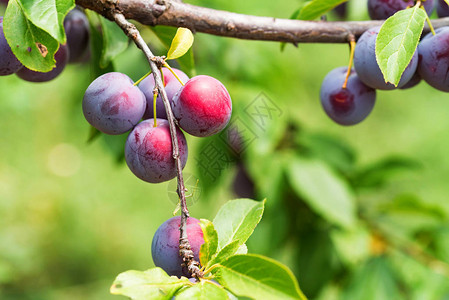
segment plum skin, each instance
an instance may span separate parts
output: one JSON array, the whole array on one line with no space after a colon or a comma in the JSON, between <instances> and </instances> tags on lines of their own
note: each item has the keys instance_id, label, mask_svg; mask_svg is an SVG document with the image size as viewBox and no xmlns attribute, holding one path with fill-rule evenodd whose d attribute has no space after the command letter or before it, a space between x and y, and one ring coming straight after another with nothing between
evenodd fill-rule
<instances>
[{"instance_id":1,"label":"plum skin","mask_svg":"<svg viewBox=\"0 0 449 300\"><path fill-rule=\"evenodd\" d=\"M0 17L0 76L10 75L16 72L23 67L22 63L19 61L13 53L4 35L3 28L3 17Z\"/></svg>"},{"instance_id":2,"label":"plum skin","mask_svg":"<svg viewBox=\"0 0 449 300\"><path fill-rule=\"evenodd\" d=\"M437 14L439 18L446 17L448 17L449 15L449 7L445 0L438 0L437 4L436 5Z\"/></svg>"},{"instance_id":3,"label":"plum skin","mask_svg":"<svg viewBox=\"0 0 449 300\"><path fill-rule=\"evenodd\" d=\"M327 74L322 83L320 93L321 104L327 115L338 124L347 126L356 124L364 120L370 113L374 107L376 96L376 91L363 83L358 77L356 73L352 70L347 82L347 86L346 89L341 88L346 78L347 67L340 67L333 70Z\"/></svg>"},{"instance_id":4,"label":"plum skin","mask_svg":"<svg viewBox=\"0 0 449 300\"><path fill-rule=\"evenodd\" d=\"M229 93L221 82L212 77L204 75L199 75L190 79L173 98L172 107L173 113L178 122L180 127L189 134L199 137L206 137L217 133L224 129L230 120L232 112L232 102Z\"/></svg>"},{"instance_id":5,"label":"plum skin","mask_svg":"<svg viewBox=\"0 0 449 300\"><path fill-rule=\"evenodd\" d=\"M90 84L85 93L82 104L83 112L86 119L92 126L105 133L113 135L122 134L133 128L141 119L145 110L145 97L141 91L135 86L133 86L133 82L127 75L117 72L111 72L102 75L96 79Z\"/></svg>"},{"instance_id":6,"label":"plum skin","mask_svg":"<svg viewBox=\"0 0 449 300\"><path fill-rule=\"evenodd\" d=\"M414 1L412 0L407 1L401 0L368 0L368 12L371 19L376 20L380 20L387 19L398 11L414 5ZM426 11L429 16L431 15L434 7L433 0L428 0L422 3Z\"/></svg>"},{"instance_id":7,"label":"plum skin","mask_svg":"<svg viewBox=\"0 0 449 300\"><path fill-rule=\"evenodd\" d=\"M125 147L125 160L130 170L139 178L144 181L151 183L159 183L175 178L177 173L174 157L173 159L173 150L168 120L162 119L156 119L158 125L154 128L154 119L149 119L143 121L137 125L129 135ZM187 161L188 151L187 143L184 135L178 128L176 129L181 165L181 169L185 166Z\"/></svg>"},{"instance_id":8,"label":"plum skin","mask_svg":"<svg viewBox=\"0 0 449 300\"><path fill-rule=\"evenodd\" d=\"M146 109L143 119L154 118L153 101L153 90L155 86L154 77L150 75L140 82L138 86L144 94L147 102ZM181 89L182 85L172 73L166 68L162 68L162 72L164 77L165 88L169 102L171 103L175 94ZM160 95L157 96L156 102L157 118L167 119L167 115L164 104ZM189 77L185 73L178 69L172 68L177 75L184 83L188 81Z\"/></svg>"},{"instance_id":9,"label":"plum skin","mask_svg":"<svg viewBox=\"0 0 449 300\"><path fill-rule=\"evenodd\" d=\"M31 82L46 82L52 80L62 73L68 61L68 55L69 57L68 48L66 45L60 45L59 49L55 54L56 65L51 71L47 72L43 72L33 71L25 67L23 67L18 71L16 73L18 77L24 80Z\"/></svg>"},{"instance_id":10,"label":"plum skin","mask_svg":"<svg viewBox=\"0 0 449 300\"><path fill-rule=\"evenodd\" d=\"M357 42L354 55L354 67L359 78L367 85L375 89L388 90L396 89L394 85L390 83L386 83L377 61L376 62L375 49L376 39L380 29L380 27L374 27L364 32ZM415 73L418 65L418 51L415 51L410 62L404 71L398 84L399 88L406 84L411 79Z\"/></svg>"},{"instance_id":11,"label":"plum skin","mask_svg":"<svg viewBox=\"0 0 449 300\"><path fill-rule=\"evenodd\" d=\"M185 268L181 267L183 261L179 254L179 241L180 233L179 229L180 225L180 216L175 216L164 222L157 230L153 238L151 248L153 261L156 266L161 268L169 274L167 275L180 277L182 276L191 277ZM204 243L203 233L198 220L190 216L187 220L186 227L188 239L196 261L199 261L199 253L201 245Z\"/></svg>"},{"instance_id":12,"label":"plum skin","mask_svg":"<svg viewBox=\"0 0 449 300\"><path fill-rule=\"evenodd\" d=\"M426 81L431 86L441 91L449 92L449 27L442 27L435 30L436 35L428 34L423 38L418 46L419 60L418 72L422 79Z\"/></svg>"},{"instance_id":13,"label":"plum skin","mask_svg":"<svg viewBox=\"0 0 449 300\"><path fill-rule=\"evenodd\" d=\"M64 27L66 32L67 40L67 45L69 49L69 63L73 63L82 62L86 56L88 50L89 42L89 23L85 14L80 10L75 8L69 12L64 20Z\"/></svg>"}]
</instances>

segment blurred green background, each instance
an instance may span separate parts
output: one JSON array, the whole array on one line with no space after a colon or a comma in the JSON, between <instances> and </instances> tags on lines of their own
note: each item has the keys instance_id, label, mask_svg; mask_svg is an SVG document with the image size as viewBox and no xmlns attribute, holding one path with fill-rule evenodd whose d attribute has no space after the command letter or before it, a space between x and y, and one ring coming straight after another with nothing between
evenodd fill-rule
<instances>
[{"instance_id":1,"label":"blurred green background","mask_svg":"<svg viewBox=\"0 0 449 300\"><path fill-rule=\"evenodd\" d=\"M213 76L224 83L233 98L234 117L243 122L246 132L246 148L236 157L221 136L202 139L188 136L189 158L185 172L200 179L201 196L190 208L192 217L212 219L223 203L238 196L233 186L236 174L248 193L258 200L267 198L265 217L248 243L249 252L268 255L285 263L294 271L304 292L311 298L328 299L449 299L449 184L449 137L449 97L423 83L412 89L387 92L378 91L375 109L365 121L353 127L335 125L323 112L318 97L322 78L332 69L348 63L348 45L301 44L296 48L289 44L282 53L278 43L247 41L197 34L193 48L197 73ZM152 236L160 224L171 217L176 205L169 197L168 183L155 185L142 182L133 175L120 158L126 136L101 137L87 144L90 129L82 114L81 103L84 91L92 80L89 65L69 65L59 78L49 83L35 84L22 81L15 76L0 77L0 299L114 299L119 297L109 295L109 287L118 273L131 269L144 270L153 267L150 249ZM209 1L193 0L188 3L242 13L287 18L298 7L299 1ZM343 187L356 206L355 219L346 226L331 213L339 210L321 175ZM115 69L136 80L148 71L147 63L133 44L114 61ZM229 161L210 178L198 164L209 146L214 144ZM277 106L278 111L261 126L249 117L248 110L262 92L264 99ZM145 37L157 54L163 55L166 51L151 32L144 30ZM366 14L358 0L350 12L352 19L364 19ZM325 204L319 208L313 205L318 197ZM301 183L311 180L311 191ZM295 163L298 173L288 166ZM254 139L249 144L248 131Z\"/></svg>"}]
</instances>

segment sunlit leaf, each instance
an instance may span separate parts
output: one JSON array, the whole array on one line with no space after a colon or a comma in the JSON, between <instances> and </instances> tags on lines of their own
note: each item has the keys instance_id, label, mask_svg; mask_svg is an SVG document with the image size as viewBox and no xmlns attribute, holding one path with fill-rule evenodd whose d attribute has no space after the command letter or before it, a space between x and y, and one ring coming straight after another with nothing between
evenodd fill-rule
<instances>
[{"instance_id":1,"label":"sunlit leaf","mask_svg":"<svg viewBox=\"0 0 449 300\"><path fill-rule=\"evenodd\" d=\"M194 39L192 32L189 29L185 28L178 28L178 29L174 38L173 39L169 51L168 49L167 59L175 59L184 55L191 47L193 43Z\"/></svg>"},{"instance_id":2,"label":"sunlit leaf","mask_svg":"<svg viewBox=\"0 0 449 300\"><path fill-rule=\"evenodd\" d=\"M217 277L218 282L235 294L241 296L249 297L253 299L268 299L272 300L281 299L305 299L293 274L287 267L276 261L263 256L251 254L245 255L236 255L229 258L220 264L215 273Z\"/></svg>"},{"instance_id":3,"label":"sunlit leaf","mask_svg":"<svg viewBox=\"0 0 449 300\"><path fill-rule=\"evenodd\" d=\"M17 0L20 4L22 9L29 21L39 28L45 31L62 44L66 43L66 38L63 23L66 15L75 5L73 0L47 0L43 1L29 0Z\"/></svg>"},{"instance_id":4,"label":"sunlit leaf","mask_svg":"<svg viewBox=\"0 0 449 300\"><path fill-rule=\"evenodd\" d=\"M320 17L321 16L335 7L347 1L348 0L313 0L304 5L299 14L297 18L301 20L313 20Z\"/></svg>"},{"instance_id":5,"label":"sunlit leaf","mask_svg":"<svg viewBox=\"0 0 449 300\"><path fill-rule=\"evenodd\" d=\"M419 42L426 18L426 12L417 6L399 11L385 21L380 30L376 40L376 45L375 49L377 62L384 76L385 82L389 82L397 86L405 69L410 62L415 52Z\"/></svg>"},{"instance_id":6,"label":"sunlit leaf","mask_svg":"<svg viewBox=\"0 0 449 300\"><path fill-rule=\"evenodd\" d=\"M26 16L22 6L18 0L10 0L6 10L3 22L3 27L5 36L15 56L28 68L35 71L46 72L52 70L56 63L54 56L59 46L58 42L48 33L34 25ZM42 49L46 49L43 54Z\"/></svg>"},{"instance_id":7,"label":"sunlit leaf","mask_svg":"<svg viewBox=\"0 0 449 300\"><path fill-rule=\"evenodd\" d=\"M166 300L171 299L174 294L182 287L186 285L191 285L190 281L184 277L180 279L175 276L168 276L161 268L155 267L157 268L150 269L146 271L136 271L132 270L119 274L111 287L110 292L115 295L121 295L129 297L133 300L144 300L149 299Z\"/></svg>"}]
</instances>

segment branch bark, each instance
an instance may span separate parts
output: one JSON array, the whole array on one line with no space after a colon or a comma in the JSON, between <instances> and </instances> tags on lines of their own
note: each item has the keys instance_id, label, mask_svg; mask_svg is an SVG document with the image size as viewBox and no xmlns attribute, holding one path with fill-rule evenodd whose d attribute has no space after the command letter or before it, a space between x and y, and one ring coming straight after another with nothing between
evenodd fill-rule
<instances>
[{"instance_id":1,"label":"branch bark","mask_svg":"<svg viewBox=\"0 0 449 300\"><path fill-rule=\"evenodd\" d=\"M180 231L179 248L179 252L188 271L194 278L202 277L202 273L199 268L199 263L194 260L194 254L189 243L187 234L186 225L187 219L189 216L185 195L185 188L182 171L182 166L179 152L179 148L174 117L162 80L161 76L158 71L158 67L163 63L158 61L158 57L155 57L135 26L127 20L122 14L112 9L107 12L108 17L112 19L117 23L127 36L133 40L138 48L142 50L147 58L155 81L156 87L163 101L164 105L166 111L170 129L170 133L173 147L173 155L177 172L177 183L178 181L177 191L180 199L181 213Z\"/></svg>"},{"instance_id":2,"label":"branch bark","mask_svg":"<svg viewBox=\"0 0 449 300\"><path fill-rule=\"evenodd\" d=\"M111 3L107 0L75 0L78 5L91 9L107 17L109 9L115 9L119 11L128 19L133 19L144 25L163 25L188 28L193 32L201 32L214 35L250 40L284 42L296 44L301 43L347 43L351 34L358 38L363 32L372 27L381 25L383 21L353 21L343 22L307 21L272 18L240 14L196 6L177 1L161 0L115 0ZM436 28L449 25L449 17L440 19L432 20L432 24ZM423 32L430 31L427 24Z\"/></svg>"}]
</instances>

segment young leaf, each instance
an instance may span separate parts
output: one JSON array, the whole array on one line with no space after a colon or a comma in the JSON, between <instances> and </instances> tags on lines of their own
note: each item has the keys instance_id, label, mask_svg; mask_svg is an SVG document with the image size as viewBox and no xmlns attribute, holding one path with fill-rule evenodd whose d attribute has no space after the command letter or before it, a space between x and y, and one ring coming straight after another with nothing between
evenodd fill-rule
<instances>
[{"instance_id":1,"label":"young leaf","mask_svg":"<svg viewBox=\"0 0 449 300\"><path fill-rule=\"evenodd\" d=\"M103 37L103 47L100 62L100 68L106 68L115 57L124 51L125 51L128 46L128 38L118 26L117 24L113 22L108 20L101 16L100 21Z\"/></svg>"},{"instance_id":2,"label":"young leaf","mask_svg":"<svg viewBox=\"0 0 449 300\"><path fill-rule=\"evenodd\" d=\"M319 161L311 160L306 160L297 158L292 161L288 169L288 175L291 185L298 195L302 198L319 214L329 221L345 227L349 227L353 225L355 220L355 199L347 183L338 176L326 165Z\"/></svg>"},{"instance_id":3,"label":"young leaf","mask_svg":"<svg viewBox=\"0 0 449 300\"><path fill-rule=\"evenodd\" d=\"M63 25L64 19L67 14L75 5L73 0L49 0L41 1L21 0L17 0L27 18L36 26L49 34L60 43L65 44L66 40L65 30Z\"/></svg>"},{"instance_id":4,"label":"young leaf","mask_svg":"<svg viewBox=\"0 0 449 300\"><path fill-rule=\"evenodd\" d=\"M304 6L301 10L297 18L301 20L313 20L320 17L321 16L335 7L342 3L346 2L348 0L313 0L304 5Z\"/></svg>"},{"instance_id":5,"label":"young leaf","mask_svg":"<svg viewBox=\"0 0 449 300\"><path fill-rule=\"evenodd\" d=\"M426 12L415 5L414 7L399 11L385 21L380 30L376 40L376 45L375 49L377 62L384 76L385 82L389 82L397 86L405 69L410 62L417 48L426 18Z\"/></svg>"},{"instance_id":6,"label":"young leaf","mask_svg":"<svg viewBox=\"0 0 449 300\"><path fill-rule=\"evenodd\" d=\"M54 55L58 49L59 46L57 41L53 37L43 30L35 26L26 16L18 0L10 0L7 7L4 18L4 34L15 56L28 68L35 71L46 72L52 70L55 65Z\"/></svg>"},{"instance_id":7,"label":"young leaf","mask_svg":"<svg viewBox=\"0 0 449 300\"><path fill-rule=\"evenodd\" d=\"M221 250L227 245L236 240L239 240L239 246L245 243L252 233L262 217L265 201L256 201L248 199L229 200L225 205L224 204L217 214L213 222L218 234L218 249Z\"/></svg>"},{"instance_id":8,"label":"young leaf","mask_svg":"<svg viewBox=\"0 0 449 300\"><path fill-rule=\"evenodd\" d=\"M229 258L223 262L215 269L215 273L220 284L221 284L233 293L240 296L249 297L253 299L268 299L272 300L279 299L307 299L301 291L294 275L287 267L274 260L260 255L249 254L247 255L236 255Z\"/></svg>"},{"instance_id":9,"label":"young leaf","mask_svg":"<svg viewBox=\"0 0 449 300\"><path fill-rule=\"evenodd\" d=\"M236 254L247 254L245 253L237 253L240 249L241 245L239 240L234 240L221 249L220 251L213 256L209 263L206 267L207 268L226 259L231 256L235 255Z\"/></svg>"},{"instance_id":10,"label":"young leaf","mask_svg":"<svg viewBox=\"0 0 449 300\"><path fill-rule=\"evenodd\" d=\"M111 287L110 292L116 295L121 295L129 297L134 300L156 299L161 300L170 299L179 289L185 285L191 285L190 281L184 277L179 278L167 275L161 268L156 267L143 272L141 271L136 271L132 270L119 274Z\"/></svg>"},{"instance_id":11,"label":"young leaf","mask_svg":"<svg viewBox=\"0 0 449 300\"><path fill-rule=\"evenodd\" d=\"M173 39L169 51L168 49L167 59L175 59L184 55L191 47L193 43L194 38L192 33L189 29L185 28L178 28L177 32Z\"/></svg>"},{"instance_id":12,"label":"young leaf","mask_svg":"<svg viewBox=\"0 0 449 300\"><path fill-rule=\"evenodd\" d=\"M176 32L175 28L167 26L156 26L150 28L156 35L165 47L168 49L171 43L172 39ZM192 76L196 75L194 57L193 52L193 48L190 48L186 55L178 58L177 61L180 65L183 71L187 73L188 75Z\"/></svg>"},{"instance_id":13,"label":"young leaf","mask_svg":"<svg viewBox=\"0 0 449 300\"><path fill-rule=\"evenodd\" d=\"M198 283L191 287L186 288L176 295L175 299L178 300L205 299L203 300L225 300L230 299L225 289L210 281L202 281Z\"/></svg>"},{"instance_id":14,"label":"young leaf","mask_svg":"<svg viewBox=\"0 0 449 300\"><path fill-rule=\"evenodd\" d=\"M218 245L218 238L217 233L212 222L208 220L202 219L201 218L200 223L203 232L204 244L201 245L200 250L199 256L201 265L206 266L214 254L216 253Z\"/></svg>"}]
</instances>

